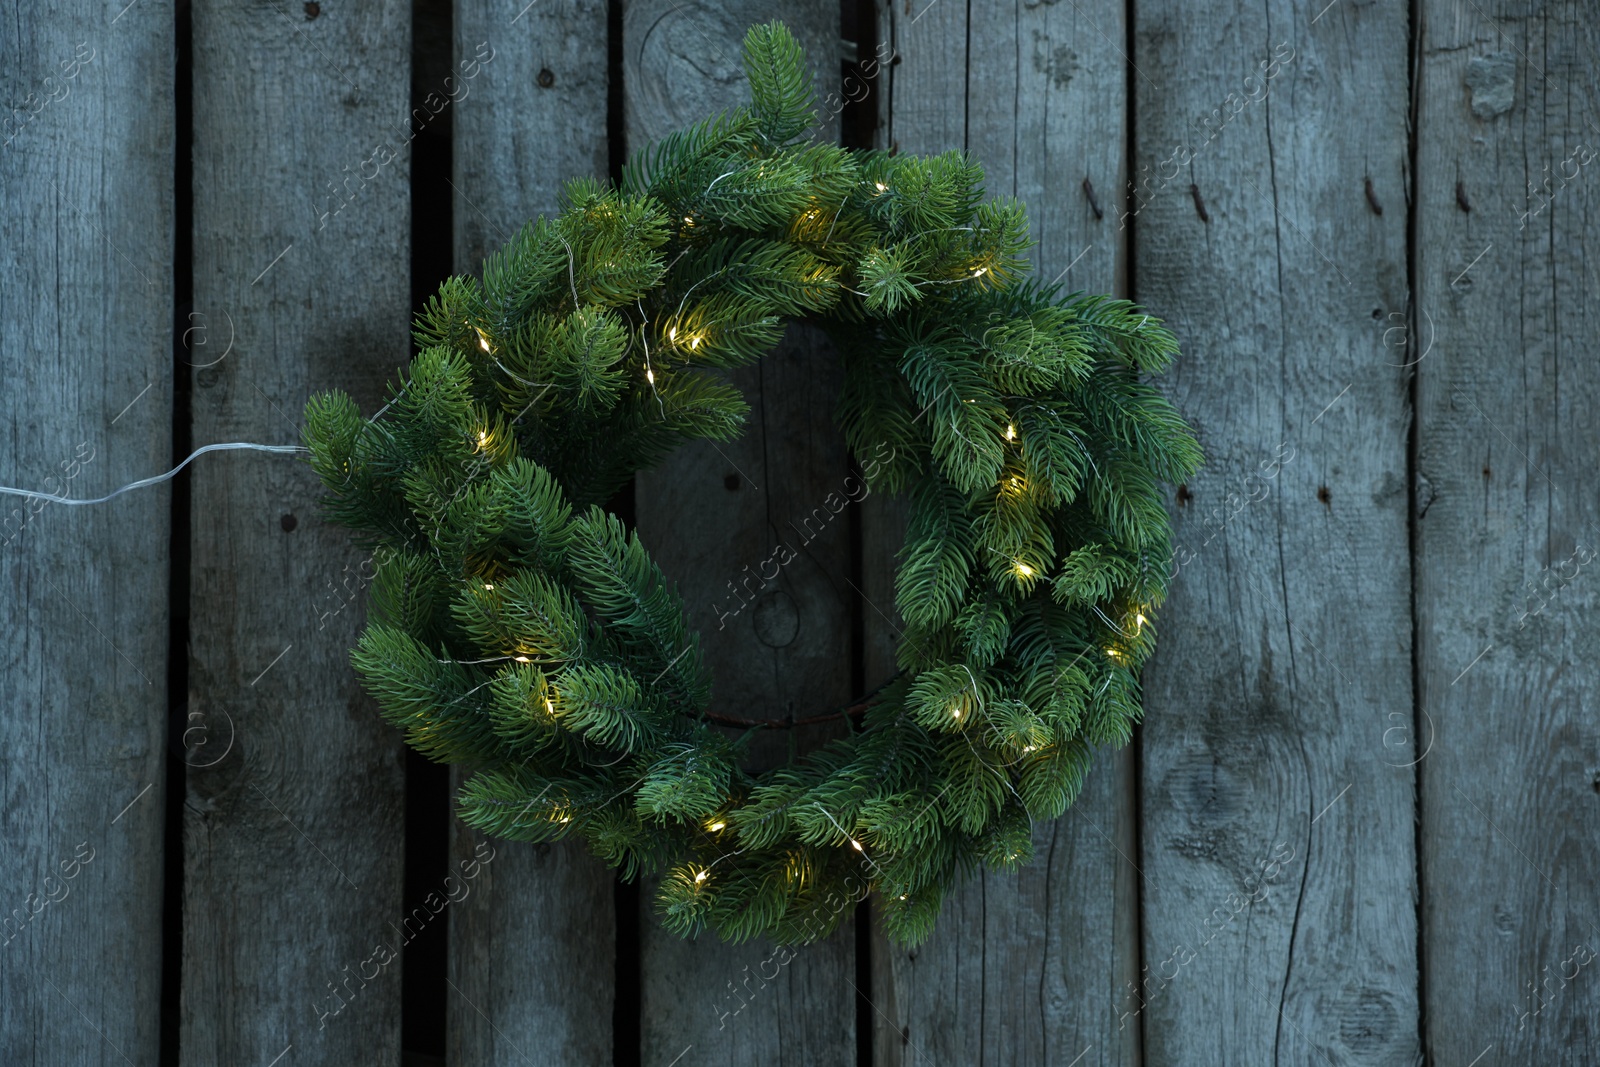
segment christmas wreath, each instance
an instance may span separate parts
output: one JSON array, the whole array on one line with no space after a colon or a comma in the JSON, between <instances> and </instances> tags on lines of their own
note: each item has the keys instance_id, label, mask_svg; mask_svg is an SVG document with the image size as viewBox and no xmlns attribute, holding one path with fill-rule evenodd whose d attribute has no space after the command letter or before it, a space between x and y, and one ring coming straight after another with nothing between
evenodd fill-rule
<instances>
[{"instance_id":1,"label":"christmas wreath","mask_svg":"<svg viewBox=\"0 0 1600 1067\"><path fill-rule=\"evenodd\" d=\"M331 517L376 551L368 625L351 657L385 716L426 757L473 767L457 801L467 824L508 839L547 841L576 835L626 879L660 874L657 899L669 929L795 943L823 937L850 913L844 902L873 890L888 934L905 943L925 937L953 880L980 864L1006 869L1029 859L1032 822L1059 816L1079 792L1094 746L1126 743L1140 714L1136 674L1150 653L1172 554L1161 484L1190 476L1202 459L1189 427L1142 376L1164 369L1177 350L1172 334L1128 303L1025 281L1026 219L1020 203L982 198L982 169L959 152L921 158L803 141L813 103L800 46L778 23L751 29L743 48L752 102L670 135L630 161L618 189L587 178L568 183L559 216L530 223L474 277L449 278L416 319L418 353L385 407L369 419L340 392L311 398L305 435ZM896 577L901 672L845 715L849 736L759 775L741 765L746 739L706 715L712 686L678 596L632 532L603 505L630 479L689 438L729 439L739 433L748 405L717 372L758 360L799 317L824 327L846 365L837 418L874 491L909 494L911 518Z\"/></svg>"}]
</instances>

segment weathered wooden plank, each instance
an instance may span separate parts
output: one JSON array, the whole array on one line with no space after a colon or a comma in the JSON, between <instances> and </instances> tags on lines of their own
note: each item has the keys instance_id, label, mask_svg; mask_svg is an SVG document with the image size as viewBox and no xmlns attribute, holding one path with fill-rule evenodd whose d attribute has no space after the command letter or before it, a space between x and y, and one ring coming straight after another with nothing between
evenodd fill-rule
<instances>
[{"instance_id":1,"label":"weathered wooden plank","mask_svg":"<svg viewBox=\"0 0 1600 1067\"><path fill-rule=\"evenodd\" d=\"M1406 310L1407 11L1403 6L1336 4L1324 12L1276 0L1256 14L1219 1L1163 2L1136 7L1135 295L1174 329L1185 350L1166 388L1199 431L1208 465L1176 498L1178 566L1156 656L1146 672L1141 770L1145 974L1115 1007L1143 1020L1146 1063L1415 1063L1418 1053L1413 757L1402 736L1384 731L1411 718L1406 373L1384 348L1384 329Z\"/></svg>"},{"instance_id":2,"label":"weathered wooden plank","mask_svg":"<svg viewBox=\"0 0 1600 1067\"><path fill-rule=\"evenodd\" d=\"M166 766L169 489L159 487L98 505L76 507L0 496L0 791L5 815L0 827L0 1062L50 1064L155 1063L159 1045L162 861ZM97 496L171 465L172 108L148 106L173 95L172 5L157 0L122 17L98 4L6 5L0 47L0 200L7 206L0 222L0 425L7 427L0 484L83 498Z\"/></svg>"},{"instance_id":3,"label":"weathered wooden plank","mask_svg":"<svg viewBox=\"0 0 1600 1067\"><path fill-rule=\"evenodd\" d=\"M1593 562L1600 545L1594 472L1600 460L1594 413L1600 406L1600 373L1592 351L1600 316L1600 228L1596 225L1600 76L1593 9L1573 3L1501 2L1463 8L1432 2L1423 5L1419 106L1416 342L1406 354L1417 374L1417 628L1422 762L1423 915L1427 1040L1433 1062L1581 1064L1600 1059L1600 989L1592 979L1600 942L1599 732L1594 713L1600 643L1594 625L1600 592Z\"/></svg>"},{"instance_id":4,"label":"weathered wooden plank","mask_svg":"<svg viewBox=\"0 0 1600 1067\"><path fill-rule=\"evenodd\" d=\"M1110 1005L1137 968L1137 872L1125 858L1133 855L1132 753L1105 751L1072 809L1062 819L1035 827L1035 862L1017 875L982 873L950 894L930 941L912 951L897 949L879 936L873 955L876 1063L911 1065L977 1062L991 1056L1008 1063L1131 1064L1137 1057L1137 1029L1120 1027ZM989 194L1020 197L1029 207L1038 275L1070 289L1116 290L1124 274L1125 234L1118 224L1126 143L1126 75L1120 45L1125 28L1123 4L1027 5L980 0L970 5L889 3L880 26L897 59L888 76L888 140L903 152L931 153L964 148L985 166ZM892 605L893 555L903 539L903 525L884 502L863 531L869 593ZM892 669L886 661L869 672L869 678Z\"/></svg>"},{"instance_id":5,"label":"weathered wooden plank","mask_svg":"<svg viewBox=\"0 0 1600 1067\"><path fill-rule=\"evenodd\" d=\"M373 571L342 530L318 520L319 485L303 463L242 457L194 468L190 715L234 730L229 756L189 775L185 812L184 941L181 1048L183 1063L395 1062L399 1057L400 949L422 919L400 915L403 765L399 740L360 691L347 655L361 624L360 594ZM408 339L410 6L393 2L305 10L201 2L193 6L195 312L232 325L233 347L226 357L194 373L194 439L294 442L308 393L344 387L369 411L380 405L383 381L404 364Z\"/></svg>"},{"instance_id":6,"label":"weathered wooden plank","mask_svg":"<svg viewBox=\"0 0 1600 1067\"><path fill-rule=\"evenodd\" d=\"M452 910L450 948L449 1058L451 1063L610 1063L615 952L613 881L608 871L576 841L549 846L493 840L493 856L472 895ZM457 60L489 56L453 115L456 270L469 273L534 215L556 213L562 182L580 176L606 175L607 33L605 5L573 0L527 5L526 0L459 0L454 11ZM484 840L452 818L452 849L455 862L468 862Z\"/></svg>"},{"instance_id":7,"label":"weathered wooden plank","mask_svg":"<svg viewBox=\"0 0 1600 1067\"><path fill-rule=\"evenodd\" d=\"M476 272L483 261L533 216L556 213L562 184L580 176L606 177L609 165L607 130L607 26L605 6L576 0L549 0L530 6L510 0L457 0L455 7L455 49L459 64L489 56L453 112L456 255L457 270Z\"/></svg>"},{"instance_id":8,"label":"weathered wooden plank","mask_svg":"<svg viewBox=\"0 0 1600 1067\"><path fill-rule=\"evenodd\" d=\"M813 329L796 325L776 354L732 376L753 405L749 428L737 443L691 446L637 481L639 531L668 576L677 581L715 677L714 706L722 712L756 720L800 716L844 703L850 695L849 517L830 514L823 501L848 492L848 454L831 418L840 387L837 361ZM853 926L779 966L769 945L726 946L710 935L687 943L662 930L647 885L642 923L642 1062L663 1065L694 1047L686 1062L802 1064L847 1062L854 1055ZM839 80L838 9L828 5L792 6L757 0L721 5L640 0L624 4L624 77L629 148L733 104L744 93L739 46L749 25L781 16L806 48L819 87L830 92ZM756 577L781 543L798 554L772 581ZM836 139L838 118L823 106L820 138ZM776 738L761 754L781 760L786 739ZM736 586L755 601L742 609Z\"/></svg>"},{"instance_id":9,"label":"weathered wooden plank","mask_svg":"<svg viewBox=\"0 0 1600 1067\"><path fill-rule=\"evenodd\" d=\"M846 451L830 420L840 384L833 352L812 332L794 324L783 345L751 372L733 376L755 406L746 435L732 444L688 449L638 481L639 529L666 573L677 580L715 676L714 707L723 713L758 719L799 716L847 703L849 693L848 513L832 517L823 500L851 492ZM801 949L792 961L764 941L729 947L708 933L691 943L661 929L648 884L641 918L643 1063L665 1064L692 1044L696 1063L841 1063L854 1054L853 927L849 922L827 941ZM718 629L719 614L739 607L727 583L745 581L745 564L756 574L781 542L798 554L773 581L749 586L759 597ZM785 737L756 753L768 763L781 761Z\"/></svg>"},{"instance_id":10,"label":"weathered wooden plank","mask_svg":"<svg viewBox=\"0 0 1600 1067\"><path fill-rule=\"evenodd\" d=\"M1028 205L1037 274L1060 282L1065 290L1123 291L1126 229L1118 224L1127 146L1127 64L1122 50L1125 34L1124 5L1107 0L1070 4L1018 4L1011 0L976 0L972 3L966 92L966 149L984 165L990 195L1018 197ZM910 29L908 46L917 46L919 25Z\"/></svg>"}]
</instances>

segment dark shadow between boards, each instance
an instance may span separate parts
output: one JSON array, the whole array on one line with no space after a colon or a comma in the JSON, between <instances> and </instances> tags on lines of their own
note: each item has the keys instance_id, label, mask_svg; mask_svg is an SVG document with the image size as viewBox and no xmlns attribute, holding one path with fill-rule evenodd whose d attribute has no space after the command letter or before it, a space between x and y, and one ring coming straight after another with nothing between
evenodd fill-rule
<instances>
[{"instance_id":1,"label":"dark shadow between boards","mask_svg":"<svg viewBox=\"0 0 1600 1067\"><path fill-rule=\"evenodd\" d=\"M164 1067L175 1067L179 1062L183 932L184 803L187 790L185 732L188 726L190 555L190 479L187 470L172 480L170 496L170 561L168 603L169 630L167 664L168 748L165 781L161 980L158 1061ZM193 448L191 354L186 346L192 317L193 205L192 184L192 46L189 0L176 0L174 14L174 141L172 293L173 297L172 348L173 356L172 467L182 461Z\"/></svg>"},{"instance_id":2,"label":"dark shadow between boards","mask_svg":"<svg viewBox=\"0 0 1600 1067\"><path fill-rule=\"evenodd\" d=\"M841 143L848 148L868 149L877 145L881 110L880 79L887 68L877 61L878 0L841 0L840 37L847 50L841 60L837 93L842 102L839 115ZM873 1034L879 1019L870 997L872 988L872 906L866 899L857 906L854 917L855 943L854 999L857 1067L871 1067L873 1060ZM867 680L865 659L867 614L859 594L852 606L852 693L863 693L879 680ZM850 565L854 589L867 588L861 515L858 509L852 513L850 527ZM824 101L830 90L819 86ZM858 463L853 463L857 477L862 475ZM870 75L863 66L870 62Z\"/></svg>"},{"instance_id":3,"label":"dark shadow between boards","mask_svg":"<svg viewBox=\"0 0 1600 1067\"><path fill-rule=\"evenodd\" d=\"M613 989L613 1067L640 1067L642 1060L642 947L640 926L643 897L639 884L614 880L615 966ZM607 103L608 168L612 184L620 184L627 151L622 73L623 61L623 0L608 0ZM635 493L631 482L607 505L631 530L636 524Z\"/></svg>"},{"instance_id":4,"label":"dark shadow between boards","mask_svg":"<svg viewBox=\"0 0 1600 1067\"><path fill-rule=\"evenodd\" d=\"M448 107L413 132L411 163L411 308L421 308L440 283L455 272L451 210L452 114ZM439 887L449 868L451 801L449 766L433 763L408 747L406 753L405 849L402 914L412 914ZM447 1016L448 920L428 923L403 949L401 1039L403 1067L441 1067L445 1063ZM453 18L451 0L415 0L413 11L413 54L411 98L413 110L448 77L453 61Z\"/></svg>"}]
</instances>

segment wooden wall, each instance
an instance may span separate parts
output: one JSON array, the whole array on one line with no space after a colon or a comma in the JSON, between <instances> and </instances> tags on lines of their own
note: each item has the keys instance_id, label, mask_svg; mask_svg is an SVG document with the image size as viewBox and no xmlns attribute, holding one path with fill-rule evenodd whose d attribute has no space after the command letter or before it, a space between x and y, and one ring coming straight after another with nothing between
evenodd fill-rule
<instances>
[{"instance_id":1,"label":"wooden wall","mask_svg":"<svg viewBox=\"0 0 1600 1067\"><path fill-rule=\"evenodd\" d=\"M1027 202L1041 276L1138 299L1174 327L1185 353L1163 385L1199 432L1209 463L1170 497L1180 551L1134 746L1101 754L1077 805L1035 832L1037 860L1019 876L979 876L950 896L934 937L914 951L893 948L866 910L770 976L770 946L678 941L657 928L648 885L626 893L582 850L406 832L407 762L347 665L371 563L317 516L315 479L296 462L241 451L202 458L182 480L83 508L0 497L0 892L0 1060L46 1064L1055 1064L1585 1064L1600 1061L1600 688L1597 320L1600 316L1600 31L1578 0L1327 0L1246 8L1213 0L861 0L866 6L766 0L429 0L246 6L142 0L108 8L9 4L1 38L0 483L89 497L166 468L190 447L218 441L297 442L306 394L338 385L371 409L406 359L417 234L449 217L450 255L428 269L470 271L529 217L554 210L565 177L612 174L624 151L740 97L739 42L748 23L782 16L808 48L823 95L873 91L865 105L822 101L818 134L916 154L964 148L985 163L991 192ZM814 541L753 609L718 629L726 582L761 561L853 468L831 418L838 376L825 340L797 323L775 355L736 377L757 413L740 442L691 447L636 483L635 521L704 632L723 711L772 718L829 708L893 672L892 569L904 508L870 496ZM407 910L407 853L424 881L471 869L471 890L441 916ZM402 1046L402 989L409 983L448 1038ZM439 964L399 949L428 924L449 943ZM427 127L452 158L436 183L417 158ZM860 82L839 84L852 48Z\"/></svg>"},{"instance_id":2,"label":"wooden wall","mask_svg":"<svg viewBox=\"0 0 1600 1067\"><path fill-rule=\"evenodd\" d=\"M170 490L160 488L88 508L0 497L0 883L0 1061L57 1064L154 1063L160 1043L164 843L167 795ZM171 465L173 418L172 360L174 193L172 113L135 102L172 97L175 75L171 4L151 0L114 23L104 6L78 2L8 8L0 38L3 144L0 148L0 427L0 483L62 495L93 496Z\"/></svg>"},{"instance_id":3,"label":"wooden wall","mask_svg":"<svg viewBox=\"0 0 1600 1067\"><path fill-rule=\"evenodd\" d=\"M1592 981L1600 937L1600 703L1596 683L1600 496L1594 471L1600 456L1600 366L1593 357L1600 305L1599 148L1600 36L1591 9L1579 4L1504 4L1464 13L1425 3L1418 72L1418 144L1415 241L1417 492L1415 587L1417 707L1423 744L1419 817L1426 1040L1440 1061L1585 1063L1600 1056L1600 984Z\"/></svg>"}]
</instances>

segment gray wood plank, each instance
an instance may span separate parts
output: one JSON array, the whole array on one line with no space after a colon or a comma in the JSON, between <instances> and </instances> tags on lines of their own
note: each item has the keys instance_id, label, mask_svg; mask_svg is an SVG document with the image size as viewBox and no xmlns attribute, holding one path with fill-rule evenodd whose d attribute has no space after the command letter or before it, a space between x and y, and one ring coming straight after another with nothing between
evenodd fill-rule
<instances>
[{"instance_id":1,"label":"gray wood plank","mask_svg":"<svg viewBox=\"0 0 1600 1067\"><path fill-rule=\"evenodd\" d=\"M447 1062L454 1064L608 1064L612 1062L615 959L614 887L608 871L576 842L537 845L488 838L458 826L452 837L452 869L479 872L469 892L451 909Z\"/></svg>"},{"instance_id":2,"label":"gray wood plank","mask_svg":"<svg viewBox=\"0 0 1600 1067\"><path fill-rule=\"evenodd\" d=\"M0 793L5 798L0 830L0 1062L50 1065L154 1064L159 1046L162 861L166 786L169 488L127 494L103 505L72 506L0 496ZM49 7L6 5L0 55L0 203L0 366L7 384L0 391L0 484L81 498L97 496L171 466L172 108L173 75L172 6L155 0L114 24L115 9L75 2Z\"/></svg>"},{"instance_id":3,"label":"gray wood plank","mask_svg":"<svg viewBox=\"0 0 1600 1067\"><path fill-rule=\"evenodd\" d=\"M1384 345L1385 331L1407 309L1407 9L1337 3L1325 12L1277 0L1254 12L1210 0L1137 5L1135 295L1172 327L1185 350L1166 388L1197 429L1209 462L1175 502L1179 568L1162 622L1160 648L1145 674L1145 720L1141 753L1144 976L1115 1006L1143 1021L1146 1063L1414 1064L1418 1058L1413 756L1404 736L1384 731L1411 718L1406 374Z\"/></svg>"},{"instance_id":4,"label":"gray wood plank","mask_svg":"<svg viewBox=\"0 0 1600 1067\"><path fill-rule=\"evenodd\" d=\"M879 933L874 942L875 1063L913 1065L983 1062L1111 1064L1136 1063L1138 1028L1121 1027L1112 1007L1118 991L1137 972L1137 874L1132 865L1134 821L1132 751L1102 751L1079 799L1063 818L1034 828L1035 861L1017 875L982 873L949 895L932 938L915 950L896 949ZM889 73L888 141L902 152L932 153L963 147L985 166L989 194L1020 197L1029 208L1038 274L1072 289L1122 290L1126 233L1118 225L1126 144L1126 68L1120 49L1125 27L1123 4L1106 2L1042 6L979 0L971 5L888 4L880 33L900 57ZM880 501L863 533L869 594L892 606L894 554L903 540L903 519L894 503ZM868 678L892 670L892 656L881 636L866 647L884 658Z\"/></svg>"},{"instance_id":5,"label":"gray wood plank","mask_svg":"<svg viewBox=\"0 0 1600 1067\"><path fill-rule=\"evenodd\" d=\"M235 734L228 757L189 774L185 811L184 942L181 1049L183 1063L396 1063L399 1058L400 951L409 929L400 913L403 845L401 742L361 692L347 655L362 623L361 594L373 570L342 529L322 523L315 509L321 486L302 462L240 456L194 467L190 714L230 721ZM302 12L204 2L193 5L195 311L231 324L235 342L227 357L194 373L194 439L296 442L307 394L330 387L346 388L368 411L380 405L383 382L405 364L408 337L410 6L392 2Z\"/></svg>"},{"instance_id":6,"label":"gray wood plank","mask_svg":"<svg viewBox=\"0 0 1600 1067\"><path fill-rule=\"evenodd\" d=\"M496 840L487 843L494 853L471 896L452 909L450 947L449 1061L458 1064L514 1063L589 1064L611 1062L615 965L614 883L608 870L576 841L541 846ZM533 216L556 213L561 183L583 175L606 175L607 27L605 5L572 0L527 5L526 0L461 0L455 6L455 51L459 61L490 54L453 116L456 266L463 273L477 273L483 260ZM452 817L452 859L468 863L484 839Z\"/></svg>"},{"instance_id":7,"label":"gray wood plank","mask_svg":"<svg viewBox=\"0 0 1600 1067\"><path fill-rule=\"evenodd\" d=\"M849 698L848 514L821 525L812 515L830 494L844 495L849 471L846 450L830 419L841 382L833 354L812 332L795 323L780 350L733 378L756 407L744 436L734 443L691 446L637 481L639 531L667 575L679 583L692 624L699 626L704 653L714 673L713 710L753 719L797 717L845 704ZM854 937L850 921L825 942L799 949L791 962L765 941L730 947L708 932L690 943L662 929L648 882L641 915L643 1063L661 1067L693 1044L692 1063L843 1063L854 1054ZM726 583L743 580L746 563L754 573L782 542L798 553L754 603L718 627L719 613L738 606ZM756 748L755 758L766 765L781 762L790 738L778 733ZM803 747L818 735L813 729L792 740Z\"/></svg>"},{"instance_id":8,"label":"gray wood plank","mask_svg":"<svg viewBox=\"0 0 1600 1067\"><path fill-rule=\"evenodd\" d=\"M849 470L846 448L831 418L840 383L837 362L813 329L795 324L778 352L732 376L753 405L749 427L737 443L692 445L637 481L637 517L641 535L668 576L678 582L715 678L714 709L740 717L781 719L843 704L850 695L849 519L806 522L831 494L843 494ZM684 1063L840 1064L854 1057L853 926L848 923L828 941L804 949L780 967L769 945L726 946L709 934L687 943L662 930L647 884L642 918L642 1062L660 1067L684 1054ZM720 5L639 0L624 5L624 77L628 144L631 148L745 98L739 48L748 25L781 16L805 47L821 93L835 91L839 79L838 8L819 4L800 8L759 0ZM752 606L735 614L732 586L754 573L782 542L799 554ZM782 759L788 741L807 746L816 734L773 738L757 752L766 761ZM824 106L820 138L837 138L837 119Z\"/></svg>"},{"instance_id":9,"label":"gray wood plank","mask_svg":"<svg viewBox=\"0 0 1600 1067\"><path fill-rule=\"evenodd\" d=\"M476 273L485 257L498 249L530 218L558 211L558 197L564 181L581 176L606 177L609 164L606 118L607 94L607 28L605 6L577 0L545 0L530 7L525 0L456 0L454 32L458 64L483 55L490 56L453 112L456 255L457 271Z\"/></svg>"},{"instance_id":10,"label":"gray wood plank","mask_svg":"<svg viewBox=\"0 0 1600 1067\"><path fill-rule=\"evenodd\" d=\"M1600 227L1596 223L1600 37L1590 8L1572 3L1489 3L1463 9L1432 2L1423 5L1419 109L1416 343L1407 354L1417 373L1418 445L1417 591L1420 734L1427 751L1421 774L1426 1037L1433 1062L1587 1064L1600 1059L1600 989L1591 978L1600 943L1599 733L1595 727L1600 586L1593 562L1600 545L1594 473L1600 454L1594 414L1600 403L1593 339L1600 324Z\"/></svg>"}]
</instances>

